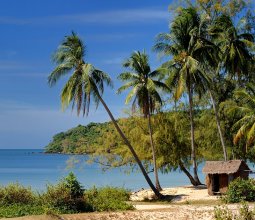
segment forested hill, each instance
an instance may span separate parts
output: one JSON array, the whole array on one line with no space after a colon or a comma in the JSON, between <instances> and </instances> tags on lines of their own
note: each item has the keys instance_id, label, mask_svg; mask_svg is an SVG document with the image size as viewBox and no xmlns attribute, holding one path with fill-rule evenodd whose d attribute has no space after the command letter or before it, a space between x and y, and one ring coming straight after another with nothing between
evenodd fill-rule
<instances>
[{"instance_id":1,"label":"forested hill","mask_svg":"<svg viewBox=\"0 0 255 220\"><path fill-rule=\"evenodd\" d=\"M99 156L111 164L118 165L120 156L123 163L127 163L132 162L132 156L125 145L111 122L104 123L91 123L85 126L80 125L65 132L54 135L52 140L45 148L46 153L86 154L93 154L93 156ZM182 157L184 162L190 155L190 125L188 111L181 111L160 113L152 116L152 120L153 136L159 160L159 165L167 163L174 164ZM195 143L197 146L198 158L201 160L215 160L222 159L223 154L213 110L211 109L196 110L194 116L195 128ZM132 117L128 118L123 118L116 120L141 159L147 161L151 159L151 154L149 150L150 142L148 127L148 123L146 119L142 117ZM224 110L220 110L220 117L222 124L222 129L229 154L236 158L248 158L254 160L255 151L246 152L242 145L233 145L233 137L236 131L230 128L239 119L228 115Z\"/></svg>"},{"instance_id":2,"label":"forested hill","mask_svg":"<svg viewBox=\"0 0 255 220\"><path fill-rule=\"evenodd\" d=\"M102 133L107 127L109 123L107 122L105 123L91 123L85 126L81 125L80 125L65 132L61 132L55 135L54 135L52 140L45 148L45 152L48 153L72 153L76 154L87 153L92 153L93 151L92 147L90 146L97 144L98 137L99 138L102 134Z\"/></svg>"}]
</instances>

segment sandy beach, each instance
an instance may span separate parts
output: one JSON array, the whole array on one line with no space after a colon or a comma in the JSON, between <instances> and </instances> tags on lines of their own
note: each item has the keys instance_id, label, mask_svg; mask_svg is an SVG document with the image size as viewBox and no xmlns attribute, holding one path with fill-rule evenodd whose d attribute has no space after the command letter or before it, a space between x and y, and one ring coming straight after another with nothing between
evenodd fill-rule
<instances>
[{"instance_id":1,"label":"sandy beach","mask_svg":"<svg viewBox=\"0 0 255 220\"><path fill-rule=\"evenodd\" d=\"M149 200L153 198L153 194L150 189L142 190L137 192L133 192L131 196L131 202L134 204L135 210L133 211L107 212L97 213L71 214L67 215L62 215L58 217L50 216L33 216L8 219L11 220L53 220L57 219L68 220L159 220L157 219L166 220L172 220L170 219L179 220L189 220L194 219L209 220L214 219L213 214L213 210L220 202L218 196L209 196L207 193L207 189L203 186L198 187L188 186L184 186L182 187L166 188L161 192L165 195L169 195L173 196L173 200L170 202L142 202L143 199ZM229 209L234 210L234 211L238 209L238 205L228 205Z\"/></svg>"},{"instance_id":2,"label":"sandy beach","mask_svg":"<svg viewBox=\"0 0 255 220\"><path fill-rule=\"evenodd\" d=\"M189 185L188 186L165 188L160 192L164 195L169 195L174 197L171 201L173 203L187 203L191 201L198 201L202 200L205 201L212 200L216 200L219 198L216 196L210 196L208 195L206 186L198 186L196 187ZM133 192L130 198L131 201L135 201L152 200L154 195L151 189L144 189L136 192Z\"/></svg>"}]
</instances>

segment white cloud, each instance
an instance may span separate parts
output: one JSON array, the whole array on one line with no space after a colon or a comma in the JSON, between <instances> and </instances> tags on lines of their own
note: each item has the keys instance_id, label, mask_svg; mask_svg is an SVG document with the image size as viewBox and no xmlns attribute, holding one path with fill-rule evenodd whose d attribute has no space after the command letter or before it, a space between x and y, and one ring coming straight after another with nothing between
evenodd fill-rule
<instances>
[{"instance_id":1,"label":"white cloud","mask_svg":"<svg viewBox=\"0 0 255 220\"><path fill-rule=\"evenodd\" d=\"M15 50L10 50L12 49L8 50L1 50L0 53L0 57L3 58L7 58L5 57L9 58L13 58L14 57L19 53Z\"/></svg>"},{"instance_id":2,"label":"white cloud","mask_svg":"<svg viewBox=\"0 0 255 220\"><path fill-rule=\"evenodd\" d=\"M15 25L24 25L30 23L29 20L25 19L18 18L12 17L10 17L4 16L0 17L0 24Z\"/></svg>"},{"instance_id":3,"label":"white cloud","mask_svg":"<svg viewBox=\"0 0 255 220\"><path fill-rule=\"evenodd\" d=\"M0 60L0 78L1 76L16 77L47 77L48 73L38 72L37 71L39 65L41 66L41 64L30 64L24 62L16 61L4 60Z\"/></svg>"},{"instance_id":4,"label":"white cloud","mask_svg":"<svg viewBox=\"0 0 255 220\"><path fill-rule=\"evenodd\" d=\"M115 64L121 64L123 62L123 58L117 57L118 58L107 59L102 61L102 63L110 65Z\"/></svg>"},{"instance_id":5,"label":"white cloud","mask_svg":"<svg viewBox=\"0 0 255 220\"><path fill-rule=\"evenodd\" d=\"M122 32L124 33L119 34L121 33L102 34L98 34L86 35L85 40L89 39L95 41L103 42L110 41L122 41L127 39L131 40L132 39L136 39L136 38L144 36L146 34L138 33L128 33Z\"/></svg>"},{"instance_id":6,"label":"white cloud","mask_svg":"<svg viewBox=\"0 0 255 220\"><path fill-rule=\"evenodd\" d=\"M99 12L93 13L80 14L60 15L43 17L24 19L13 17L0 17L0 24L19 25L46 25L44 24L50 25L71 23L80 24L93 24L97 23L104 24L115 24L140 23L154 23L161 20L168 20L170 16L169 12L164 9L156 9L146 8L144 9L131 9Z\"/></svg>"},{"instance_id":7,"label":"white cloud","mask_svg":"<svg viewBox=\"0 0 255 220\"><path fill-rule=\"evenodd\" d=\"M14 61L0 60L0 70L16 70L25 69L29 69L32 67L28 65L20 62Z\"/></svg>"},{"instance_id":8,"label":"white cloud","mask_svg":"<svg viewBox=\"0 0 255 220\"><path fill-rule=\"evenodd\" d=\"M59 16L55 17L55 22L57 21L58 22L63 21L75 23L94 23L113 24L117 24L139 22L155 22L159 20L166 20L169 18L169 14L166 10L152 9L131 9L129 10L120 10L112 11L97 13L85 14L75 15L71 15Z\"/></svg>"}]
</instances>

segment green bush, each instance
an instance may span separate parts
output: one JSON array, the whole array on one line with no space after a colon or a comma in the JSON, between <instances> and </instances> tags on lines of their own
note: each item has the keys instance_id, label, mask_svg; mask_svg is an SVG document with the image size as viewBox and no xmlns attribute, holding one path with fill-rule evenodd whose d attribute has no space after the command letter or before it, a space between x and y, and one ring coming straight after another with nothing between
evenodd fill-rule
<instances>
[{"instance_id":1,"label":"green bush","mask_svg":"<svg viewBox=\"0 0 255 220\"><path fill-rule=\"evenodd\" d=\"M238 178L236 179L230 183L225 197L223 197L224 200L229 203L235 203L243 201L255 201L255 182L253 179L249 179L245 180L245 179Z\"/></svg>"},{"instance_id":2,"label":"green bush","mask_svg":"<svg viewBox=\"0 0 255 220\"><path fill-rule=\"evenodd\" d=\"M70 173L67 177L63 179L56 185L47 185L47 189L45 193L42 195L42 199L45 205L54 209L58 210L62 213L65 213L78 212L90 210L90 206L86 204L83 195L84 190L80 184L77 180L73 173Z\"/></svg>"},{"instance_id":3,"label":"green bush","mask_svg":"<svg viewBox=\"0 0 255 220\"><path fill-rule=\"evenodd\" d=\"M38 197L31 189L30 187L25 187L21 185L18 183L12 183L8 185L0 188L0 204L2 205L21 204L33 204L37 201L37 197Z\"/></svg>"},{"instance_id":4,"label":"green bush","mask_svg":"<svg viewBox=\"0 0 255 220\"><path fill-rule=\"evenodd\" d=\"M215 207L214 212L214 216L215 220L251 220L255 220L255 215L254 211L250 210L250 209L247 203L242 203L242 204L239 208L239 212L235 214L225 206L221 207Z\"/></svg>"},{"instance_id":5,"label":"green bush","mask_svg":"<svg viewBox=\"0 0 255 220\"><path fill-rule=\"evenodd\" d=\"M110 187L105 187L97 189L95 187L91 189L86 191L84 195L85 199L92 207L93 211L105 211L124 210L128 210L133 209L133 206L127 203L126 201L128 201L130 193L126 190L122 188Z\"/></svg>"},{"instance_id":6,"label":"green bush","mask_svg":"<svg viewBox=\"0 0 255 220\"><path fill-rule=\"evenodd\" d=\"M74 176L74 172L73 174L71 171L67 177L63 179L63 183L65 187L65 188L70 189L72 199L73 198L82 198L83 196L84 190L82 186L78 181L75 175Z\"/></svg>"},{"instance_id":7,"label":"green bush","mask_svg":"<svg viewBox=\"0 0 255 220\"><path fill-rule=\"evenodd\" d=\"M129 199L129 191L120 188L108 187L97 189L95 187L85 192L83 188L76 178L74 174L70 173L67 177L61 180L55 185L47 185L47 190L41 194L33 192L30 187L25 187L17 183L8 185L4 187L0 187L0 217L15 217L29 215L34 215L46 213L56 213L58 214L97 211L123 210L132 209L133 207L125 202Z\"/></svg>"}]
</instances>

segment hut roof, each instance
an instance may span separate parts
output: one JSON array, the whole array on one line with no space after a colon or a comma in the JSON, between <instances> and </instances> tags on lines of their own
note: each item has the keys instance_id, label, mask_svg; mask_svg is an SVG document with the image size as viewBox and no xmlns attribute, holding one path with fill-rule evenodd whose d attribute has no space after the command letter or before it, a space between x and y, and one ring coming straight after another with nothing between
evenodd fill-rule
<instances>
[{"instance_id":1,"label":"hut roof","mask_svg":"<svg viewBox=\"0 0 255 220\"><path fill-rule=\"evenodd\" d=\"M245 162L241 160L231 160L229 161L206 161L206 163L202 171L204 172L202 173L213 174L232 174L237 172L241 167L242 164L242 170L251 171Z\"/></svg>"}]
</instances>

